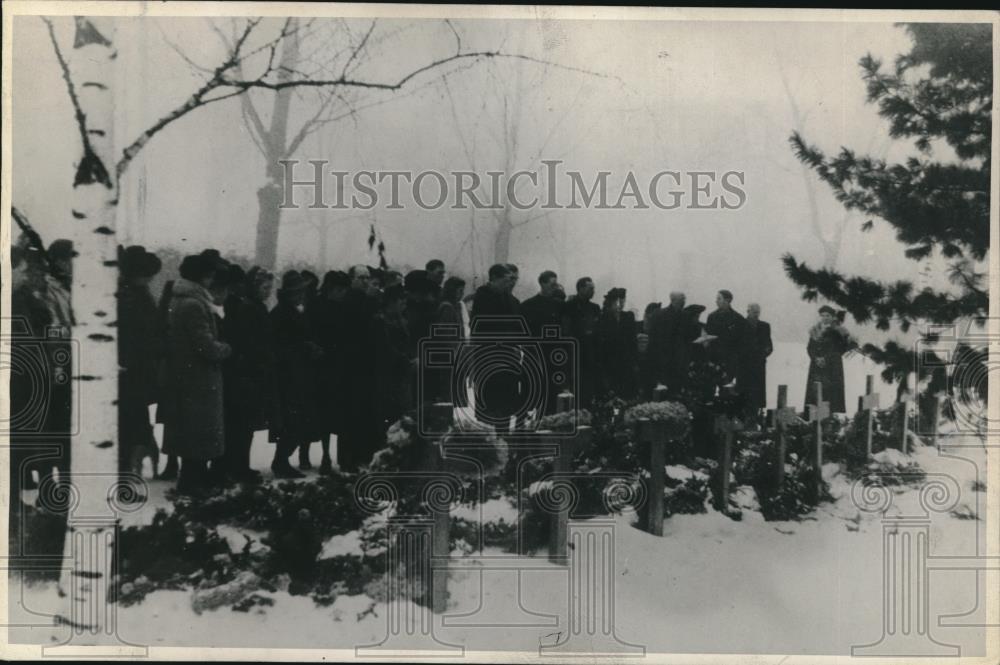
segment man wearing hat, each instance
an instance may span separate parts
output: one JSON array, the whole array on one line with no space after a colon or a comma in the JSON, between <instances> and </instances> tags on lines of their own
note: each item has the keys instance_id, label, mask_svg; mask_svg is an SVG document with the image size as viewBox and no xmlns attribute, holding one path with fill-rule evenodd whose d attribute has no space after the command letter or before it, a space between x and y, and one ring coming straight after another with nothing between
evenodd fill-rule
<instances>
[{"instance_id":1,"label":"man wearing hat","mask_svg":"<svg viewBox=\"0 0 1000 665\"><path fill-rule=\"evenodd\" d=\"M120 469L141 474L143 458L148 457L152 460L154 475L158 470L158 453L149 419L148 406L157 400L156 392L157 372L166 341L162 338L158 309L149 287L150 281L161 269L161 261L156 255L137 245L122 249L119 256L120 279L118 295L118 326L119 396L118 404L120 449L119 453Z\"/></svg>"},{"instance_id":2,"label":"man wearing hat","mask_svg":"<svg viewBox=\"0 0 1000 665\"><path fill-rule=\"evenodd\" d=\"M220 458L224 451L224 420L222 362L231 355L231 347L221 341L216 312L218 307L210 290L220 275L217 264L208 258L198 255L185 257L181 265L181 278L174 283L168 314L166 369L167 384L164 389L164 432L163 453L180 457L181 464L177 487L178 492L189 494L203 492L210 484L207 462Z\"/></svg>"},{"instance_id":3,"label":"man wearing hat","mask_svg":"<svg viewBox=\"0 0 1000 665\"><path fill-rule=\"evenodd\" d=\"M303 474L295 470L288 461L295 450L304 448L303 457L307 456L310 443L321 438L321 427L316 406L314 368L322 357L322 348L314 342L305 311L305 304L310 283L299 272L292 270L282 275L281 286L277 293L278 303L270 314L276 356L275 371L276 405L270 427L270 438L277 445L271 468L277 478L302 478Z\"/></svg>"}]
</instances>

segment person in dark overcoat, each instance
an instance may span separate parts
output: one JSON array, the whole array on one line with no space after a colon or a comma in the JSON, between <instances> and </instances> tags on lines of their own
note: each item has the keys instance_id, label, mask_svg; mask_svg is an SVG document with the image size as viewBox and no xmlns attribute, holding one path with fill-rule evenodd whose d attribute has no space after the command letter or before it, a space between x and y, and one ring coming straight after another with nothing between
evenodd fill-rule
<instances>
[{"instance_id":1,"label":"person in dark overcoat","mask_svg":"<svg viewBox=\"0 0 1000 665\"><path fill-rule=\"evenodd\" d=\"M745 349L746 339L746 320L732 308L733 294L727 290L719 290L716 300L717 309L706 318L705 333L717 337L709 345L710 358L725 370L727 384L736 381L740 375L741 357Z\"/></svg>"},{"instance_id":2,"label":"person in dark overcoat","mask_svg":"<svg viewBox=\"0 0 1000 665\"><path fill-rule=\"evenodd\" d=\"M231 346L221 341L216 319L222 308L221 288L228 276L228 271L218 271L212 261L202 256L185 257L184 273L190 276L174 281L170 306L166 367L167 384L164 395L165 415L163 453L180 457L181 462L177 488L180 493L195 493L205 489L209 481L207 467L208 461L221 457L224 452L224 403L222 363L231 353Z\"/></svg>"},{"instance_id":3,"label":"person in dark overcoat","mask_svg":"<svg viewBox=\"0 0 1000 665\"><path fill-rule=\"evenodd\" d=\"M231 294L225 305L224 327L226 340L232 347L233 353L224 365L226 424L226 445L224 461L226 474L236 481L253 483L260 481L260 473L250 467L250 454L254 432L267 428L274 399L274 379L275 353L271 321L267 306L275 279L269 271L254 267L244 276L242 292Z\"/></svg>"},{"instance_id":4,"label":"person in dark overcoat","mask_svg":"<svg viewBox=\"0 0 1000 665\"><path fill-rule=\"evenodd\" d=\"M431 328L436 318L440 292L440 287L428 277L426 271L420 270L408 272L404 280L404 292L406 296L405 310L403 317L409 327L407 336L411 348L407 351L416 358L421 341L431 338Z\"/></svg>"},{"instance_id":5,"label":"person in dark overcoat","mask_svg":"<svg viewBox=\"0 0 1000 665\"><path fill-rule=\"evenodd\" d=\"M562 337L562 313L565 300L564 293L559 285L557 273L548 269L538 276L539 292L521 303L520 312L533 338L542 339L544 329L554 327L559 330L559 337ZM557 371L550 371L546 377L545 414L555 413L559 393L567 387L567 380L560 381ZM560 293L564 298L559 298Z\"/></svg>"},{"instance_id":6,"label":"person in dark overcoat","mask_svg":"<svg viewBox=\"0 0 1000 665\"><path fill-rule=\"evenodd\" d=\"M505 264L494 264L488 271L489 282L476 290L471 313L471 332L473 340L493 340L506 335L520 336L519 340L510 344L508 359L517 354L513 351L525 339L515 299L509 294L513 283L511 270ZM518 375L521 369L506 363L501 371L478 374L484 385L475 387L475 393L483 399L474 406L478 417L495 426L498 432L505 433L510 431L510 418L517 410L519 399ZM476 345L470 364L474 366L485 367L492 362L487 358L498 358L489 346L480 347ZM481 347L484 353L477 353Z\"/></svg>"},{"instance_id":7,"label":"person in dark overcoat","mask_svg":"<svg viewBox=\"0 0 1000 665\"><path fill-rule=\"evenodd\" d=\"M746 325L746 347L743 356L743 375L741 382L748 410L757 416L766 406L766 365L767 359L773 351L773 345L771 337L771 328L768 322L760 320L760 306L755 303L750 303L747 310Z\"/></svg>"},{"instance_id":8,"label":"person in dark overcoat","mask_svg":"<svg viewBox=\"0 0 1000 665\"><path fill-rule=\"evenodd\" d=\"M600 382L598 390L598 397L603 400L608 399L613 395L629 401L636 396L638 388L638 362L637 325L633 312L624 311L626 299L626 289L617 287L611 289L605 296L601 315L597 330L598 364L600 371Z\"/></svg>"},{"instance_id":9,"label":"person in dark overcoat","mask_svg":"<svg viewBox=\"0 0 1000 665\"><path fill-rule=\"evenodd\" d=\"M650 341L655 317L662 308L662 302L651 302L645 307L637 338L637 349L638 355L637 360L639 368L639 392L642 400L648 400L652 398L653 392L658 383L656 369L650 349Z\"/></svg>"},{"instance_id":10,"label":"person in dark overcoat","mask_svg":"<svg viewBox=\"0 0 1000 665\"><path fill-rule=\"evenodd\" d=\"M688 368L692 358L692 342L700 335L702 326L686 307L686 297L684 293L676 291L670 293L670 302L668 306L659 310L651 317L648 354L654 369L656 380L667 387L669 395L675 398L687 388Z\"/></svg>"},{"instance_id":11,"label":"person in dark overcoat","mask_svg":"<svg viewBox=\"0 0 1000 665\"><path fill-rule=\"evenodd\" d=\"M45 266L37 249L15 245L11 253L12 277L11 300L11 359L30 359L32 364L47 370L51 368L44 358L44 348L39 348L38 340L46 338L46 332L52 321L51 314L42 299L40 292L43 287ZM10 512L12 533L21 533L15 527L15 523L19 524L23 511L15 508L20 505L22 489L33 489L37 487L31 472L37 467L30 459L41 451L37 449L39 432L44 432L44 423L38 418L31 418L37 401L33 396L54 378L50 375L42 379L27 371L17 371L12 365L10 375L9 397L10 417Z\"/></svg>"},{"instance_id":12,"label":"person in dark overcoat","mask_svg":"<svg viewBox=\"0 0 1000 665\"><path fill-rule=\"evenodd\" d=\"M277 444L271 468L277 478L302 478L302 474L290 465L289 458L293 452L319 437L320 426L315 396L314 371L322 356L322 348L313 341L305 308L309 283L295 270L283 274L278 296L278 303L270 314L276 358L274 377L275 381L276 401L269 429L270 439Z\"/></svg>"},{"instance_id":13,"label":"person in dark overcoat","mask_svg":"<svg viewBox=\"0 0 1000 665\"><path fill-rule=\"evenodd\" d=\"M590 408L597 392L600 371L598 355L597 329L601 314L601 308L592 301L595 291L595 286L591 277L581 277L576 284L576 294L567 299L563 308L563 334L576 340L579 372L576 381L579 394L575 396L577 409Z\"/></svg>"},{"instance_id":14,"label":"person in dark overcoat","mask_svg":"<svg viewBox=\"0 0 1000 665\"><path fill-rule=\"evenodd\" d=\"M321 421L321 439L322 457L319 468L320 475L329 475L332 471L331 437L336 434L339 440L346 419L345 402L349 386L342 350L346 340L346 328L348 324L345 301L350 287L350 279L344 271L329 271L324 277L314 319L314 333L316 341L323 349L324 353L320 366L319 410Z\"/></svg>"},{"instance_id":15,"label":"person in dark overcoat","mask_svg":"<svg viewBox=\"0 0 1000 665\"><path fill-rule=\"evenodd\" d=\"M155 423L165 425L166 419L165 394L168 386L166 345L157 370ZM167 280L164 285L157 305L160 327L160 337L167 341L169 328L169 309L175 280ZM177 456L164 454L168 458L165 466L158 476L160 480L172 481L177 479L179 464ZM190 278L184 271L183 261L180 270L180 278Z\"/></svg>"},{"instance_id":16,"label":"person in dark overcoat","mask_svg":"<svg viewBox=\"0 0 1000 665\"><path fill-rule=\"evenodd\" d=\"M412 382L416 364L409 337L410 328L404 314L407 304L407 294L402 286L394 285L383 291L379 313L373 319L373 337L376 341L375 366L377 385L377 403L380 423L378 448L385 446L385 431L408 410L413 406Z\"/></svg>"},{"instance_id":17,"label":"person in dark overcoat","mask_svg":"<svg viewBox=\"0 0 1000 665\"><path fill-rule=\"evenodd\" d=\"M44 349L48 358L47 364L54 372L52 381L47 388L44 430L47 439L46 443L58 445L58 453L56 458L42 458L38 464L41 485L40 490L48 492L69 484L72 465L72 439L71 435L72 421L73 383L66 374L73 361L59 362L64 358L71 358L74 350L71 338L75 321L71 303L74 258L78 255L71 240L57 239L50 244L46 252L48 260L48 270L42 273L42 286L38 294L50 313L50 325L43 333L46 338ZM53 481L58 472L58 482ZM54 482L42 482L48 479Z\"/></svg>"},{"instance_id":18,"label":"person in dark overcoat","mask_svg":"<svg viewBox=\"0 0 1000 665\"><path fill-rule=\"evenodd\" d=\"M343 342L340 354L346 382L346 392L344 396L345 416L342 433L338 435L338 462L341 470L352 472L369 463L384 432L379 432L380 423L376 400L377 386L374 369L376 346L371 334L374 317L378 310L378 302L375 298L369 269L363 265L357 265L350 268L348 275L351 285L344 302L345 325Z\"/></svg>"},{"instance_id":19,"label":"person in dark overcoat","mask_svg":"<svg viewBox=\"0 0 1000 665\"><path fill-rule=\"evenodd\" d=\"M829 403L830 413L846 413L844 385L843 355L858 346L856 342L839 320L836 311L827 305L819 309L820 321L810 329L807 351L810 360L804 405L816 404L816 382L822 383L822 399Z\"/></svg>"},{"instance_id":20,"label":"person in dark overcoat","mask_svg":"<svg viewBox=\"0 0 1000 665\"><path fill-rule=\"evenodd\" d=\"M158 472L159 451L156 445L149 416L149 405L157 402L157 388L160 360L165 350L165 343L156 302L149 288L150 281L162 268L160 259L140 246L131 246L123 250L119 257L120 283L118 295L119 421L119 451L120 469L140 473L143 459L148 456L153 462L154 475Z\"/></svg>"}]
</instances>

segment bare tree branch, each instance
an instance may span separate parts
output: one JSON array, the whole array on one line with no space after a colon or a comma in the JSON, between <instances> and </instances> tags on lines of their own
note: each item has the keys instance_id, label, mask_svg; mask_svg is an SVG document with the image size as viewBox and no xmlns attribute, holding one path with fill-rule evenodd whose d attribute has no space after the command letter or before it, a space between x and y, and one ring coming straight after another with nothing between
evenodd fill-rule
<instances>
[{"instance_id":1,"label":"bare tree branch","mask_svg":"<svg viewBox=\"0 0 1000 665\"><path fill-rule=\"evenodd\" d=\"M344 66L341 72L341 77L346 76L351 65L365 47L377 23L377 19L373 19L370 26L357 47L353 51Z\"/></svg>"}]
</instances>

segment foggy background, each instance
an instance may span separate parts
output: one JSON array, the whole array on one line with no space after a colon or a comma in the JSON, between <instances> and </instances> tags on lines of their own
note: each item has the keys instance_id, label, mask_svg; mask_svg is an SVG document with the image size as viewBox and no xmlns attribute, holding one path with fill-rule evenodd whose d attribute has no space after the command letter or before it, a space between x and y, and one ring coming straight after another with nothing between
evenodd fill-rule
<instances>
[{"instance_id":1,"label":"foggy background","mask_svg":"<svg viewBox=\"0 0 1000 665\"><path fill-rule=\"evenodd\" d=\"M685 289L689 302L713 307L716 290L730 288L741 313L752 300L760 303L777 341L804 342L819 303L805 303L783 272L779 257L787 251L815 267L824 263L824 245L813 224L819 222L828 241L843 226L837 270L948 288L935 260L909 261L885 223L863 234L864 217L847 214L825 186L795 158L786 139L795 130L827 152L844 147L897 160L913 152L912 146L890 142L874 107L867 105L857 62L867 51L889 63L910 44L904 30L887 23L808 23L503 20L380 20L376 34L382 38L355 77L389 82L420 65L454 53L457 32L465 50L498 49L561 64L564 68L504 58L451 66L423 74L398 93L351 91L343 119L326 125L303 141L296 159L327 159L338 170L466 170L539 169L540 159L563 159L562 170L609 171L612 203L627 170L635 171L641 186L659 170L744 170L747 204L737 210L571 210L515 212L509 259L520 267L519 298L531 296L538 272L554 268L570 294L577 277L590 274L597 284L597 300L614 285L628 288L628 308L640 311L648 301L667 301L669 290ZM252 261L258 212L257 189L266 181L264 158L252 141L237 97L198 109L155 136L135 160L123 182L118 224L120 242L194 253L210 245ZM374 222L392 268L404 270L440 257L451 272L481 285L493 258L496 221L491 210L386 210L384 200L373 210L283 210L278 268L305 263L323 271L360 262L378 264L365 241ZM68 233L72 173L80 147L69 101L43 22L36 17L17 17L13 36L13 199L47 242ZM196 90L200 76L180 54L209 69L219 62L224 50L206 18L121 19L116 39L122 64L116 133L129 141ZM293 96L290 129L316 111L316 93L302 90ZM274 94L253 90L253 101L266 114ZM883 335L847 322L863 343ZM516 130L517 155L509 151L511 130Z\"/></svg>"}]
</instances>

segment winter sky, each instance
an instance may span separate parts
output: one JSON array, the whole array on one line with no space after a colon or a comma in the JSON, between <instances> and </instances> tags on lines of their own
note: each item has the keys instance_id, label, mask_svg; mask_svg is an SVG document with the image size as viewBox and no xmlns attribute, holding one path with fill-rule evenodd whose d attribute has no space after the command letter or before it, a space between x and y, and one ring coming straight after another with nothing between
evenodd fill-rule
<instances>
[{"instance_id":1,"label":"winter sky","mask_svg":"<svg viewBox=\"0 0 1000 665\"><path fill-rule=\"evenodd\" d=\"M497 59L424 73L400 93L351 94L359 113L327 126L303 141L297 159L327 159L342 169L493 170L505 168L504 131L516 127L518 152L510 161L517 168L537 168L537 159L563 159L566 169L652 175L661 170L743 170L748 202L739 210L560 210L527 222L540 211L518 213L509 256L521 269L520 297L531 295L536 274L551 267L569 289L581 274L594 277L599 297L614 285L628 288L630 308L638 309L676 289L687 290L688 301L711 305L718 288L733 290L738 310L757 300L778 340L801 341L816 314L784 275L779 258L787 250L813 265L824 255L812 226L809 190L812 186L818 217L827 229L846 223L838 266L843 271L943 285L936 263L908 262L884 222L862 234L863 217L846 215L825 186L803 170L786 140L798 128L811 143L833 152L843 146L896 159L912 153L910 146L887 141L886 126L866 100L857 60L869 52L889 63L910 45L905 30L890 23L501 20L381 20L372 34L380 38L355 76L386 81L453 52L457 32L466 51L500 48L561 65ZM256 190L265 182L264 159L249 136L237 98L195 111L154 137L124 180L120 233L125 242L197 251L206 246L251 256L257 212ZM309 262L323 269L374 260L365 243L370 223L375 223L395 267L421 267L428 258L442 258L454 273L481 280L492 259L493 220L490 212L380 208L368 212L299 210L285 212L279 251L281 263ZM14 204L23 209L47 240L67 234L69 184L79 144L66 92L42 20L20 16L14 24ZM148 18L120 21L118 37L123 69L116 132L130 139L194 91L200 79L178 52L211 69L224 53L206 19ZM292 130L315 112L318 94L309 91L292 99ZM266 120L273 97L266 90L251 97ZM329 44L316 37L308 47L318 58ZM349 26L363 33L371 21L358 20ZM221 30L232 31L228 18L215 20Z\"/></svg>"}]
</instances>

